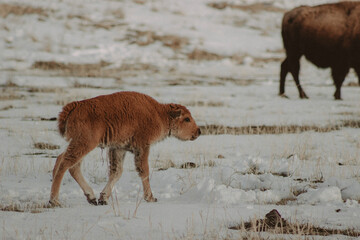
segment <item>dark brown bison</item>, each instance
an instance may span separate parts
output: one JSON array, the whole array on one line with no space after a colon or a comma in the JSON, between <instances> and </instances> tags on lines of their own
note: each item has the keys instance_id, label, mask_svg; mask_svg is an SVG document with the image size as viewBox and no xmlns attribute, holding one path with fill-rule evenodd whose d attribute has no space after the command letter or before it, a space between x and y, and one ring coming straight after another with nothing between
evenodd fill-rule
<instances>
[{"instance_id":1,"label":"dark brown bison","mask_svg":"<svg viewBox=\"0 0 360 240\"><path fill-rule=\"evenodd\" d=\"M150 145L167 137L173 136L181 140L195 140L201 133L190 113L186 107L176 104L161 104L149 96L135 92L121 92L113 94L100 96L94 98L67 104L59 115L58 124L60 134L69 141L69 147L58 157L53 170L53 179L49 204L53 206L61 205L58 199L62 179L67 169L81 187L89 203L106 205L114 184L120 179L123 169L123 164L126 151L134 152L136 169L142 181L145 201L155 202L150 186L148 158ZM110 165L108 182L101 193L98 203L92 189L85 180L81 172L81 162L84 156L98 146L108 147Z\"/></svg>"},{"instance_id":2,"label":"dark brown bison","mask_svg":"<svg viewBox=\"0 0 360 240\"><path fill-rule=\"evenodd\" d=\"M285 79L288 72L292 74L299 92L300 98L308 98L301 86L299 81L300 59L303 54L308 60L318 67L323 68L330 67L334 84L336 88L334 95L335 99L341 99L341 87L350 68L354 68L358 76L360 85L360 2L340 2L338 3L321 5L312 7L308 6L301 6L285 13L283 18L282 27L282 35L284 47L286 51L286 59L281 63L280 84L280 90L279 95L284 96Z\"/></svg>"}]
</instances>

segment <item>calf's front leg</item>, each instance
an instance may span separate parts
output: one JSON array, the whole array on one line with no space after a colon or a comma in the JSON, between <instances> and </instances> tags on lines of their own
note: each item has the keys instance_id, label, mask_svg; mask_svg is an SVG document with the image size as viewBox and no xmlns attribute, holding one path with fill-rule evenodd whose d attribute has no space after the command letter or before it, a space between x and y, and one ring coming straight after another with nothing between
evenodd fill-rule
<instances>
[{"instance_id":1,"label":"calf's front leg","mask_svg":"<svg viewBox=\"0 0 360 240\"><path fill-rule=\"evenodd\" d=\"M149 179L149 168L148 159L150 146L146 146L135 151L135 164L136 170L138 173L142 181L143 186L144 198L147 202L156 202L157 200L158 199L154 198L151 190Z\"/></svg>"}]
</instances>

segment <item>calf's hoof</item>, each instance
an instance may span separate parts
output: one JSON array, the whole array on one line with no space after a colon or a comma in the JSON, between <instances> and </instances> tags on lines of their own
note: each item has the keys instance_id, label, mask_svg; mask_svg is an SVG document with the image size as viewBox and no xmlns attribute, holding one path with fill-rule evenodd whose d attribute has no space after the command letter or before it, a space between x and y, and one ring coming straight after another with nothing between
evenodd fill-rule
<instances>
[{"instance_id":1,"label":"calf's hoof","mask_svg":"<svg viewBox=\"0 0 360 240\"><path fill-rule=\"evenodd\" d=\"M61 205L59 201L55 199L50 199L47 205L47 207L51 208L60 207L61 207Z\"/></svg>"},{"instance_id":2,"label":"calf's hoof","mask_svg":"<svg viewBox=\"0 0 360 240\"><path fill-rule=\"evenodd\" d=\"M93 205L97 205L97 199L95 198L90 198L90 195L89 194L85 194L86 197L88 202Z\"/></svg>"},{"instance_id":3,"label":"calf's hoof","mask_svg":"<svg viewBox=\"0 0 360 240\"><path fill-rule=\"evenodd\" d=\"M158 201L157 198L155 198L152 196L148 197L144 197L145 201L150 202L157 202Z\"/></svg>"},{"instance_id":4,"label":"calf's hoof","mask_svg":"<svg viewBox=\"0 0 360 240\"><path fill-rule=\"evenodd\" d=\"M108 202L104 199L99 199L98 201L98 205L108 205Z\"/></svg>"},{"instance_id":5,"label":"calf's hoof","mask_svg":"<svg viewBox=\"0 0 360 240\"><path fill-rule=\"evenodd\" d=\"M96 206L97 205L97 201L95 197L94 199L87 199L87 201L91 204Z\"/></svg>"}]
</instances>

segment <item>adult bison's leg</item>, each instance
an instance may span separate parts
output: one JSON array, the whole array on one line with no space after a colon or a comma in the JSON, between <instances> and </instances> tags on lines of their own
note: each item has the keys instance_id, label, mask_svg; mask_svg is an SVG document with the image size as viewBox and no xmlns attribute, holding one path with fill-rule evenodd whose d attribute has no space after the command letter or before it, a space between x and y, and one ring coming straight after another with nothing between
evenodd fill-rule
<instances>
[{"instance_id":1,"label":"adult bison's leg","mask_svg":"<svg viewBox=\"0 0 360 240\"><path fill-rule=\"evenodd\" d=\"M84 178L81 171L81 161L79 161L79 162L69 169L69 171L71 175L76 181L79 185L83 191L85 196L87 197L87 200L90 204L97 205L97 203L95 195L92 188L89 185Z\"/></svg>"},{"instance_id":2,"label":"adult bison's leg","mask_svg":"<svg viewBox=\"0 0 360 240\"><path fill-rule=\"evenodd\" d=\"M300 98L302 99L306 98L307 99L308 97L303 90L300 84L299 78L300 64L300 57L295 57L297 58L293 58L289 59L289 69L292 75L298 89L299 95Z\"/></svg>"},{"instance_id":3,"label":"adult bison's leg","mask_svg":"<svg viewBox=\"0 0 360 240\"><path fill-rule=\"evenodd\" d=\"M279 96L286 97L288 97L285 94L285 81L287 74L289 71L288 62L288 58L287 58L282 62L281 66L280 77L280 83Z\"/></svg>"},{"instance_id":4,"label":"adult bison's leg","mask_svg":"<svg viewBox=\"0 0 360 240\"><path fill-rule=\"evenodd\" d=\"M83 157L89 152L96 147L97 144L88 145L86 141L77 141L73 139L70 143L66 151L58 157L53 172L53 177L50 197L49 204L53 206L60 206L60 203L58 199L61 182L66 171L70 168L80 163ZM95 197L94 195L89 197Z\"/></svg>"},{"instance_id":5,"label":"adult bison's leg","mask_svg":"<svg viewBox=\"0 0 360 240\"><path fill-rule=\"evenodd\" d=\"M120 178L122 174L123 170L124 156L125 158L126 151L122 149L116 148L109 148L108 154L109 156L109 178L108 182L100 194L100 197L98 203L100 205L107 205L109 196L111 195L112 189L115 184Z\"/></svg>"},{"instance_id":6,"label":"adult bison's leg","mask_svg":"<svg viewBox=\"0 0 360 240\"><path fill-rule=\"evenodd\" d=\"M332 75L335 87L336 87L336 92L335 90L334 96L335 100L341 100L341 87L345 79L345 78L349 71L349 68L347 67L342 67L338 66L332 68Z\"/></svg>"},{"instance_id":7,"label":"adult bison's leg","mask_svg":"<svg viewBox=\"0 0 360 240\"><path fill-rule=\"evenodd\" d=\"M149 146L146 146L135 151L135 163L136 169L142 181L144 194L144 199L149 202L156 202L157 200L158 199L154 198L151 190L149 178L149 163L148 165Z\"/></svg>"}]
</instances>

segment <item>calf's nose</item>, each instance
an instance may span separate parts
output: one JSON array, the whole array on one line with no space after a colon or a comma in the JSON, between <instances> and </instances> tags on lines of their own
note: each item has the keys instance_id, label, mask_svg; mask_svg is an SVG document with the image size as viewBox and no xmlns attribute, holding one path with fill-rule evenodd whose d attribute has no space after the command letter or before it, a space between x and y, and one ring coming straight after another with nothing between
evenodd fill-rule
<instances>
[{"instance_id":1,"label":"calf's nose","mask_svg":"<svg viewBox=\"0 0 360 240\"><path fill-rule=\"evenodd\" d=\"M199 127L197 131L198 135L201 135L201 131Z\"/></svg>"}]
</instances>

